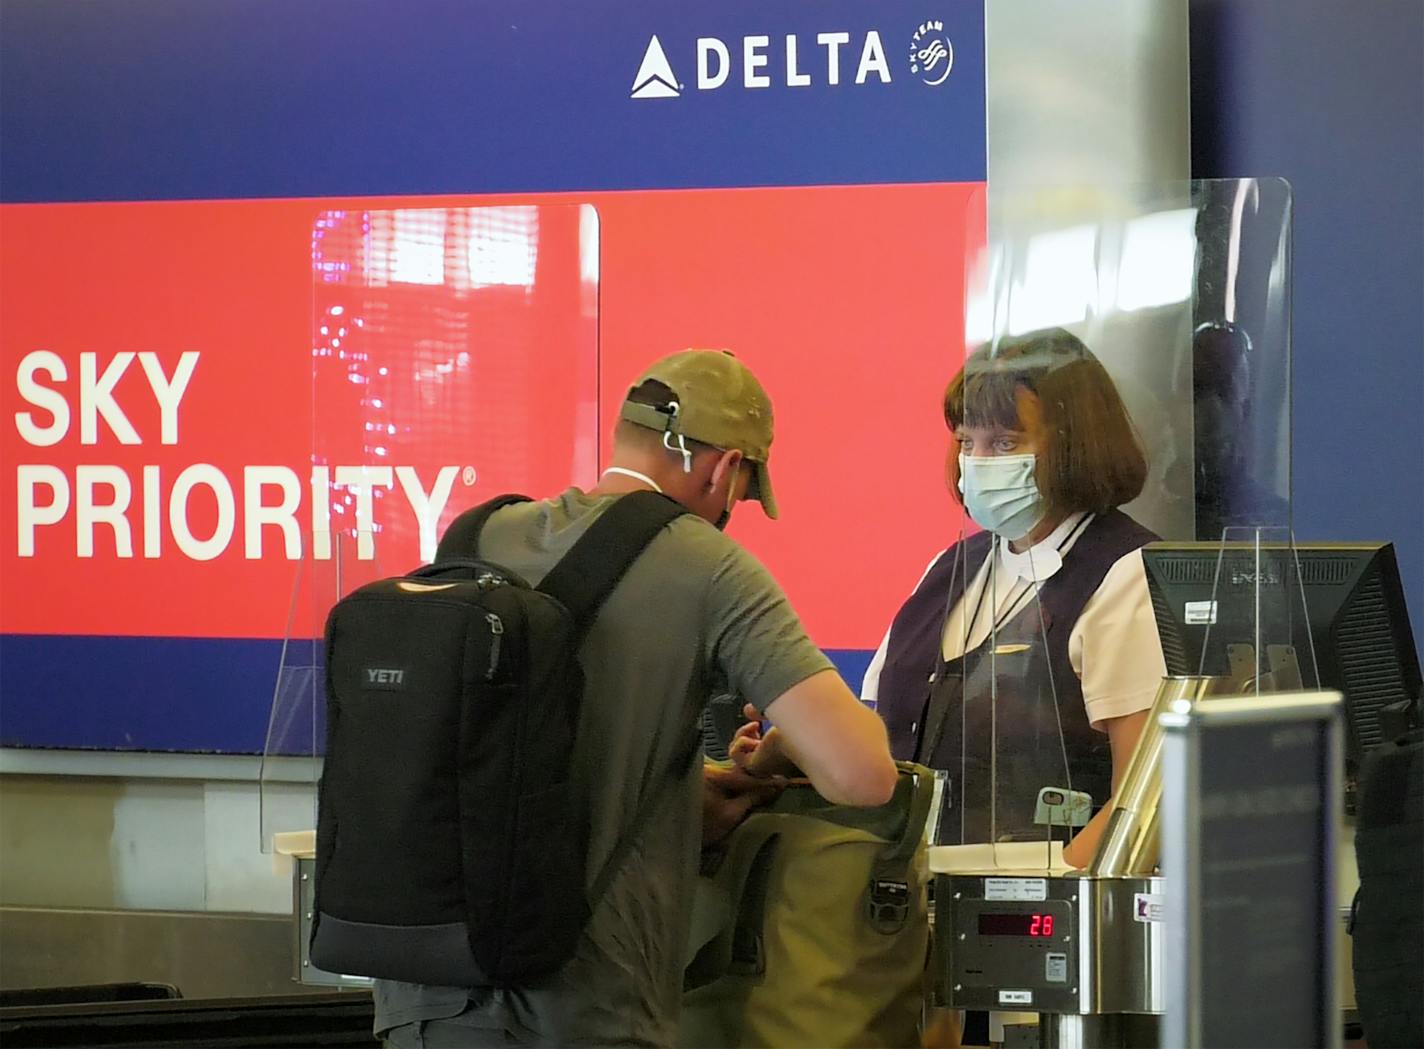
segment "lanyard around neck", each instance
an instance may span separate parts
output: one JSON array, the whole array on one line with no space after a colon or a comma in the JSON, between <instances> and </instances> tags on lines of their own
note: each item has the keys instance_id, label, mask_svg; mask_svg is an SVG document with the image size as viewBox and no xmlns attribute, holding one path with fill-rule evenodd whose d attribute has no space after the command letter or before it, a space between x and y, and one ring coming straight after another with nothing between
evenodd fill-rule
<instances>
[{"instance_id":1,"label":"lanyard around neck","mask_svg":"<svg viewBox=\"0 0 1424 1049\"><path fill-rule=\"evenodd\" d=\"M997 544L1001 541L996 537L991 543L986 565L987 573L984 583L979 592L972 615L965 629L964 640L965 655L968 655L968 643L984 603L985 596L991 588L996 589L996 579L1000 558ZM1026 606L1022 598L1011 602L1002 615L998 616L991 626L985 641L991 640L1016 615ZM1085 515L1056 546L1055 552L1060 554L1086 530L1094 515L1090 513ZM1028 580L1027 597L1032 595L1047 581Z\"/></svg>"}]
</instances>

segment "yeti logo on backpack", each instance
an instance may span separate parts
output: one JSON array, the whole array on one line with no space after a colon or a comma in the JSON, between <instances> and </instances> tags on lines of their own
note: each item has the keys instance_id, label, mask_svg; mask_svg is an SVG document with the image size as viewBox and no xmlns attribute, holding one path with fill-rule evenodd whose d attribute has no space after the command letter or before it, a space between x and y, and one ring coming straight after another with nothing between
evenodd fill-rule
<instances>
[{"instance_id":1,"label":"yeti logo on backpack","mask_svg":"<svg viewBox=\"0 0 1424 1049\"><path fill-rule=\"evenodd\" d=\"M587 862L588 802L570 778L583 684L578 649L599 607L643 548L684 509L656 492L635 492L615 500L534 589L513 573L478 558L478 536L488 516L524 497L503 497L461 514L442 537L435 563L404 577L364 585L337 603L326 624L326 745L319 800L311 962L326 971L442 986L519 985L559 968L572 956L587 918L637 831L636 825L590 881Z\"/></svg>"},{"instance_id":2,"label":"yeti logo on backpack","mask_svg":"<svg viewBox=\"0 0 1424 1049\"><path fill-rule=\"evenodd\" d=\"M365 688L392 691L400 691L405 689L405 670L401 668L379 667L365 667L364 672Z\"/></svg>"}]
</instances>

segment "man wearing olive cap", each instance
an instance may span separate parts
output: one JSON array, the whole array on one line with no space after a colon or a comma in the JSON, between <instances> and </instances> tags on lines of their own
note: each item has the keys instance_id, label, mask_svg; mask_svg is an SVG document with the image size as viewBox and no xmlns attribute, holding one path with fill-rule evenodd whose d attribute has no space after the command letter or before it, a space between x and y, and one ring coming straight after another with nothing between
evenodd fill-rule
<instances>
[{"instance_id":1,"label":"man wearing olive cap","mask_svg":"<svg viewBox=\"0 0 1424 1049\"><path fill-rule=\"evenodd\" d=\"M480 537L481 555L518 573L534 586L602 512L627 491L652 488L690 510L660 533L623 577L595 618L580 653L586 679L573 777L590 800L589 870L596 873L625 834L632 842L607 892L597 901L573 959L555 975L527 988L441 988L377 981L375 1030L394 1046L616 1045L671 1046L675 1041L690 908L703 829L704 772L701 761L676 762L697 739L700 713L711 695L737 693L777 723L757 749L747 772L799 766L828 800L871 806L888 800L897 778L879 717L861 705L808 636L779 586L755 558L721 531L739 500L756 498L770 518L778 515L769 470L774 421L770 399L751 371L726 350L687 350L656 361L628 390L615 432L612 462L590 492L574 488L543 502L516 504L494 514ZM708 771L705 790L735 796L728 805L712 808L725 831L755 792L736 798L743 774Z\"/></svg>"},{"instance_id":2,"label":"man wearing olive cap","mask_svg":"<svg viewBox=\"0 0 1424 1049\"><path fill-rule=\"evenodd\" d=\"M689 440L725 454L717 465L731 469L736 499L757 498L770 519L779 516L767 467L773 435L773 415L770 400L754 374L727 351L687 350L656 362L630 391L619 415L622 419L661 434L664 450L675 452L684 469L682 477L665 478L676 490L691 487L679 481L693 481ZM610 472L648 482L647 478L618 466L616 461ZM713 521L721 528L730 516L730 502ZM697 513L696 505L673 491L666 492ZM745 464L748 483L736 485L738 469ZM654 456L654 469L668 464Z\"/></svg>"}]
</instances>

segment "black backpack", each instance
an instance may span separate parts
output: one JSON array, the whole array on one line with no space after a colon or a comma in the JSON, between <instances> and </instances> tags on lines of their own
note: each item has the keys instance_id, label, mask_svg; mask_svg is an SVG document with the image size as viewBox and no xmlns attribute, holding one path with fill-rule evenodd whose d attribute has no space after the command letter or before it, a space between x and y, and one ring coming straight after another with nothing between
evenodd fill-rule
<instances>
[{"instance_id":1,"label":"black backpack","mask_svg":"<svg viewBox=\"0 0 1424 1049\"><path fill-rule=\"evenodd\" d=\"M519 985L554 971L571 957L593 904L601 897L641 820L617 846L586 896L588 805L570 783L583 680L576 653L600 605L647 543L685 509L661 494L645 491L622 496L596 520L536 589L497 564L478 559L478 535L491 513L526 497L507 495L461 514L443 536L433 565L364 586L337 602L326 623L326 753L320 785L311 961L327 971L446 986Z\"/></svg>"}]
</instances>

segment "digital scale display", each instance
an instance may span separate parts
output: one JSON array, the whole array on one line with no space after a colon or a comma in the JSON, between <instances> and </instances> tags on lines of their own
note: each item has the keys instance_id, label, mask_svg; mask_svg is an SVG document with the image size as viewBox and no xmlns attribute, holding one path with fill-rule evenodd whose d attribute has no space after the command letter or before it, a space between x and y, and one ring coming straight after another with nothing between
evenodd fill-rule
<instances>
[{"instance_id":1,"label":"digital scale display","mask_svg":"<svg viewBox=\"0 0 1424 1049\"><path fill-rule=\"evenodd\" d=\"M1052 937L1054 928L1054 918L1053 914L1031 913L980 913L978 917L978 931L980 935L997 936Z\"/></svg>"}]
</instances>

